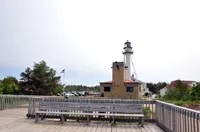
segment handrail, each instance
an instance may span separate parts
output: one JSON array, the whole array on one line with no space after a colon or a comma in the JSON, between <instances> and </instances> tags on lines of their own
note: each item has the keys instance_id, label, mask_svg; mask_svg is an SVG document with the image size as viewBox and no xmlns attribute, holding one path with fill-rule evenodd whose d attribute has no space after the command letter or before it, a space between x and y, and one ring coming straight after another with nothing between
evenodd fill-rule
<instances>
[{"instance_id":1,"label":"handrail","mask_svg":"<svg viewBox=\"0 0 200 132\"><path fill-rule=\"evenodd\" d=\"M190 109L164 102L156 100L156 122L159 127L168 132L199 132L200 118L200 111Z\"/></svg>"},{"instance_id":2,"label":"handrail","mask_svg":"<svg viewBox=\"0 0 200 132\"><path fill-rule=\"evenodd\" d=\"M22 107L28 107L28 102L29 96L19 95L0 95L0 110L7 109L17 108Z\"/></svg>"},{"instance_id":3,"label":"handrail","mask_svg":"<svg viewBox=\"0 0 200 132\"><path fill-rule=\"evenodd\" d=\"M17 108L23 107L28 108L29 104L29 100L32 98L48 98L53 96L45 96L29 95L6 95L0 94L0 110L8 109Z\"/></svg>"},{"instance_id":4,"label":"handrail","mask_svg":"<svg viewBox=\"0 0 200 132\"><path fill-rule=\"evenodd\" d=\"M195 110L184 107L179 106L165 102L157 100L155 101L166 105L167 105L171 106L182 109L183 110L185 110L193 112L200 114L200 111Z\"/></svg>"}]
</instances>

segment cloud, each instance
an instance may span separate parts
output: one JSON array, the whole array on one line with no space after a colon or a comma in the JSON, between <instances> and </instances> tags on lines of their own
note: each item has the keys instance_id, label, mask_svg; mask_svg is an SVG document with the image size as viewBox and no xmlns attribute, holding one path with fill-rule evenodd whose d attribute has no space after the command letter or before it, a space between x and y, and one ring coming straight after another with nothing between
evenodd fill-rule
<instances>
[{"instance_id":1,"label":"cloud","mask_svg":"<svg viewBox=\"0 0 200 132\"><path fill-rule=\"evenodd\" d=\"M134 52L133 59L139 78L146 81L170 81L177 78L184 78L196 80L198 81L200 77L199 70L200 63L198 57L200 29L200 19L198 15L200 3L199 1L161 1L157 0L151 1L132 1L127 0L123 1L92 1L88 0L82 1L79 0L75 1L61 0L57 1L53 0L46 0L42 1L38 0L33 1L29 0L19 1L20 0L12 1L7 0L0 2L0 67L7 67L11 69L22 68L33 65L33 62L38 62L42 60L46 61L48 65L59 71L65 68L69 71L74 71L82 77L87 76L86 78L101 78L106 80L111 77L111 70L112 62L117 61L122 61L123 57L122 52L124 43L127 39L132 42ZM89 83L91 79L85 80L80 78L77 82L80 81ZM94 79L93 81L99 81Z\"/></svg>"}]
</instances>

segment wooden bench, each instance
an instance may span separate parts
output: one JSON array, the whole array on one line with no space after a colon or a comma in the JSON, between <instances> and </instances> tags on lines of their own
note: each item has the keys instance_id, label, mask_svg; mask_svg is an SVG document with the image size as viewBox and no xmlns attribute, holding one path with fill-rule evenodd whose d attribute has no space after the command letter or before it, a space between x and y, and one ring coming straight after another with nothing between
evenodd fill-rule
<instances>
[{"instance_id":1,"label":"wooden bench","mask_svg":"<svg viewBox=\"0 0 200 132\"><path fill-rule=\"evenodd\" d=\"M46 101L43 101L39 102L39 108L35 113L35 122L38 122L41 114L41 120L44 114L52 114L59 115L61 120L61 123L64 123L65 118L63 117L66 115L83 115L87 117L87 124L89 124L90 120L90 116L108 116L112 118L113 124L115 121L115 117L138 117L138 122L142 127L144 122L143 117L144 117L143 112L142 105L138 104L134 104L110 103L90 103L70 102L56 102Z\"/></svg>"}]
</instances>

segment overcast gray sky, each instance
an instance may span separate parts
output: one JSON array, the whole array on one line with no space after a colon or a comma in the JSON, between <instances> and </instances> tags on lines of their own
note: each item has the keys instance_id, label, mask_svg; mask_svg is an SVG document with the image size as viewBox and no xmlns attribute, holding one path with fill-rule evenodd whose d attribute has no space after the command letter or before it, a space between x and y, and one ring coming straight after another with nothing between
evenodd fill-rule
<instances>
[{"instance_id":1,"label":"overcast gray sky","mask_svg":"<svg viewBox=\"0 0 200 132\"><path fill-rule=\"evenodd\" d=\"M146 82L170 81L178 78L183 79L200 81L200 61L199 57L200 43L200 0L169 0L165 1L157 0L0 0L0 79L10 75L19 78L20 73L28 66L32 67L33 63L45 60L49 66L57 70L58 74L64 68L66 68L66 76L67 84L77 84L96 85L100 81L106 81L111 79L111 70L112 62L117 61L122 61L123 57L122 52L125 40L129 40L132 44L134 52L133 59L139 79Z\"/></svg>"}]
</instances>

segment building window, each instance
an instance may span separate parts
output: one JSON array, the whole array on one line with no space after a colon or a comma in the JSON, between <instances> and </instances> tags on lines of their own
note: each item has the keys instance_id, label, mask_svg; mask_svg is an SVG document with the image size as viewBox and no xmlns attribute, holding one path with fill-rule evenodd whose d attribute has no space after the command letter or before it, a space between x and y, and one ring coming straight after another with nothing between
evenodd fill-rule
<instances>
[{"instance_id":1,"label":"building window","mask_svg":"<svg viewBox=\"0 0 200 132\"><path fill-rule=\"evenodd\" d=\"M106 86L105 88L104 86L104 92L110 92L110 87Z\"/></svg>"},{"instance_id":2,"label":"building window","mask_svg":"<svg viewBox=\"0 0 200 132\"><path fill-rule=\"evenodd\" d=\"M133 87L126 87L126 92L133 92Z\"/></svg>"}]
</instances>

